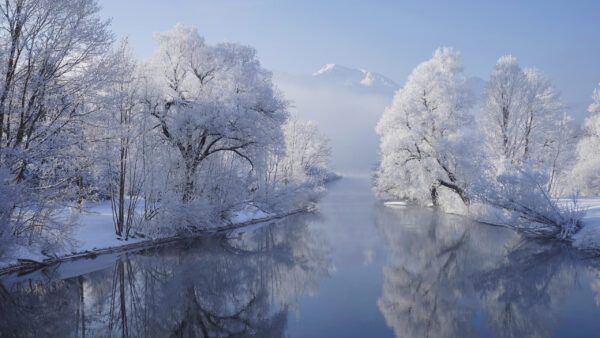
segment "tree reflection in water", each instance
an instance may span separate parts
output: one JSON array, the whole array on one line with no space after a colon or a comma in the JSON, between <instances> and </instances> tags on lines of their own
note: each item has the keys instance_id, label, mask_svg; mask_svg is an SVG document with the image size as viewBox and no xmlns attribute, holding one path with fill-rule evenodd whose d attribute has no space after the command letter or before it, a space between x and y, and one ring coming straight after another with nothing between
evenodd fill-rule
<instances>
[{"instance_id":1,"label":"tree reflection in water","mask_svg":"<svg viewBox=\"0 0 600 338\"><path fill-rule=\"evenodd\" d=\"M59 272L79 269L76 262L27 276L28 280L4 278L0 283L0 336L46 337L50 336L215 337L246 336L285 336L290 315L297 311L302 296L313 293L332 268L332 256L322 234L309 226L307 216L297 216L280 223L233 235L200 239L117 257L107 269L66 278ZM582 287L600 299L600 260L583 258L581 253L563 244L524 240L512 230L471 223L461 217L437 213L430 209L409 208L397 209L380 207L375 210L375 225L385 244L388 259L373 262L383 264L383 284L377 305L386 322L398 337L428 337L490 335L502 337L521 336L551 336L563 329L564 314L574 308L565 306ZM356 311L353 295L348 294L348 307L336 308L336 313L317 313L325 321L351 315L342 311ZM331 283L335 286L349 281L334 277ZM586 309L586 321L596 313L590 307ZM79 261L81 265L98 264L100 258L94 261ZM370 282L373 269L368 276L356 275ZM369 336L368 332L357 330L356 334ZM323 297L323 305L332 298Z\"/></svg>"},{"instance_id":2,"label":"tree reflection in water","mask_svg":"<svg viewBox=\"0 0 600 338\"><path fill-rule=\"evenodd\" d=\"M300 297L316 290L321 280L328 276L331 265L329 254L321 237L308 228L305 216L296 216L279 223L265 226L234 238L216 237L190 241L183 244L122 256L116 260L113 268L63 280L30 280L0 287L0 314L2 318L0 332L9 336L125 336L220 337L241 336L284 337L289 311L296 308Z\"/></svg>"},{"instance_id":3,"label":"tree reflection in water","mask_svg":"<svg viewBox=\"0 0 600 338\"><path fill-rule=\"evenodd\" d=\"M535 337L552 335L565 299L578 287L578 276L584 272L594 276L590 287L597 292L600 284L597 260L587 259L579 252L563 244L525 240L510 230L473 223L460 217L438 213L432 210L412 208L394 209L379 207L376 214L376 226L384 238L389 256L389 265L383 268L384 282L378 307L397 337L450 337L489 334L499 337Z\"/></svg>"}]
</instances>

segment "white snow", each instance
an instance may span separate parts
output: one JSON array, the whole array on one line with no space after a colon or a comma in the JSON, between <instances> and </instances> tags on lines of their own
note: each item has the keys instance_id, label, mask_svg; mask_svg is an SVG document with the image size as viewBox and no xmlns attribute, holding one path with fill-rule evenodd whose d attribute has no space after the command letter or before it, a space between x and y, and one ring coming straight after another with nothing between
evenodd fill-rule
<instances>
[{"instance_id":1,"label":"white snow","mask_svg":"<svg viewBox=\"0 0 600 338\"><path fill-rule=\"evenodd\" d=\"M388 94L393 94L399 87L395 82L383 75L369 71L365 69L355 69L331 63L329 63L320 68L320 69L312 74L312 76L328 82L331 84L336 84L348 87L367 89L370 91L380 92Z\"/></svg>"},{"instance_id":2,"label":"white snow","mask_svg":"<svg viewBox=\"0 0 600 338\"><path fill-rule=\"evenodd\" d=\"M373 73L367 72L366 71L365 76L360 82L360 84L367 86L372 86L375 80L372 74Z\"/></svg>"},{"instance_id":3,"label":"white snow","mask_svg":"<svg viewBox=\"0 0 600 338\"><path fill-rule=\"evenodd\" d=\"M332 64L327 64L325 65L320 69L312 74L313 76L317 76L331 71L335 68L336 65L331 63Z\"/></svg>"},{"instance_id":4,"label":"white snow","mask_svg":"<svg viewBox=\"0 0 600 338\"><path fill-rule=\"evenodd\" d=\"M407 203L404 201L387 201L389 202L384 202L385 207L386 206L393 207L403 207L407 206Z\"/></svg>"},{"instance_id":5,"label":"white snow","mask_svg":"<svg viewBox=\"0 0 600 338\"><path fill-rule=\"evenodd\" d=\"M137 242L144 240L143 238L130 238L126 241L118 237L115 233L112 217L110 201L95 203L87 203L85 209L87 210L82 213L79 219L79 225L73 236L77 242L77 252L85 251L103 248L114 247Z\"/></svg>"},{"instance_id":6,"label":"white snow","mask_svg":"<svg viewBox=\"0 0 600 338\"><path fill-rule=\"evenodd\" d=\"M232 224L248 222L252 220L265 218L272 215L261 210L253 206L247 206L244 210L237 212L231 219Z\"/></svg>"},{"instance_id":7,"label":"white snow","mask_svg":"<svg viewBox=\"0 0 600 338\"><path fill-rule=\"evenodd\" d=\"M121 246L144 241L150 239L138 237L125 240L115 234L112 216L110 201L104 201L102 202L88 202L79 215L76 228L73 233L73 247L63 249L56 254L59 256L65 256L71 254ZM15 245L10 251L4 255L0 261L0 268L11 265L17 264L19 259L27 259L41 262L50 257L41 253L40 248L20 245ZM253 206L248 206L243 210L235 214L229 221L233 224L237 224L273 216ZM83 264L90 264L87 260Z\"/></svg>"},{"instance_id":8,"label":"white snow","mask_svg":"<svg viewBox=\"0 0 600 338\"><path fill-rule=\"evenodd\" d=\"M0 260L0 267L2 267L18 263L18 259L25 259L37 261L41 261L47 257L42 254L38 248L16 244L11 249L2 256Z\"/></svg>"},{"instance_id":9,"label":"white snow","mask_svg":"<svg viewBox=\"0 0 600 338\"><path fill-rule=\"evenodd\" d=\"M586 210L586 214L583 219L583 227L573 238L573 245L578 248L583 249L600 249L600 196L594 197L577 198L577 206Z\"/></svg>"}]
</instances>

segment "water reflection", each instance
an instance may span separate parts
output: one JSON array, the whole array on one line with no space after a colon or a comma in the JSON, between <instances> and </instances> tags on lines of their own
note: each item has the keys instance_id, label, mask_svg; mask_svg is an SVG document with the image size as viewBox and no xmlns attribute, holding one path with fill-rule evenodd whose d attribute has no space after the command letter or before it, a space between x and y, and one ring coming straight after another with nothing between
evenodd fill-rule
<instances>
[{"instance_id":1,"label":"water reflection","mask_svg":"<svg viewBox=\"0 0 600 338\"><path fill-rule=\"evenodd\" d=\"M284 222L223 237L212 237L132 254L78 261L22 277L3 277L0 281L0 337L76 337L119 336L146 337L311 336L397 337L530 336L589 336L600 332L600 259L586 257L569 247L555 243L524 241L512 230L470 223L461 217L436 213L429 209L403 208L399 210L376 205L367 180L345 179L335 183L321 205L324 218L301 216L289 218Z\"/></svg>"},{"instance_id":2,"label":"water reflection","mask_svg":"<svg viewBox=\"0 0 600 338\"><path fill-rule=\"evenodd\" d=\"M214 337L244 336L277 337L284 336L290 310L295 310L301 296L315 292L322 279L328 276L331 264L324 240L306 226L305 215L287 219L284 224L271 225L231 238L210 238L192 241L183 244L120 257L114 263L114 267L63 280L48 276L37 281L28 280L1 287L0 302L0 331L7 336L105 336Z\"/></svg>"},{"instance_id":3,"label":"water reflection","mask_svg":"<svg viewBox=\"0 0 600 338\"><path fill-rule=\"evenodd\" d=\"M390 257L389 264L383 268L384 283L378 307L397 337L463 336L490 335L499 337L552 336L561 311L565 311L565 300L579 287L578 282L587 280L580 275L593 276L590 287L597 291L600 284L597 260L584 258L581 254L562 244L524 241L517 234L503 229L466 222L463 218L422 209L393 209L381 207L376 212L376 226L385 240Z\"/></svg>"}]
</instances>

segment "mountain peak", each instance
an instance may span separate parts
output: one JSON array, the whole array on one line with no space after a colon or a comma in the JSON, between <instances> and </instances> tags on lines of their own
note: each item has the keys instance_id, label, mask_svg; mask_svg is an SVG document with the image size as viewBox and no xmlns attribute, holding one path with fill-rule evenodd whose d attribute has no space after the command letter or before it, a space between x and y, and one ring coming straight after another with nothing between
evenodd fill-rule
<instances>
[{"instance_id":1,"label":"mountain peak","mask_svg":"<svg viewBox=\"0 0 600 338\"><path fill-rule=\"evenodd\" d=\"M389 91L393 92L400 87L392 80L382 75L363 69L354 69L332 63L328 63L312 74L312 76L328 82L332 84L342 85L346 87L360 88L378 91Z\"/></svg>"},{"instance_id":2,"label":"mountain peak","mask_svg":"<svg viewBox=\"0 0 600 338\"><path fill-rule=\"evenodd\" d=\"M315 72L311 75L316 76L321 75L331 71L336 67L336 65L332 63L324 65L321 69L320 69L316 72Z\"/></svg>"},{"instance_id":3,"label":"mountain peak","mask_svg":"<svg viewBox=\"0 0 600 338\"><path fill-rule=\"evenodd\" d=\"M360 82L360 84L367 86L372 86L375 80L375 78L372 73L364 70L361 70L365 76Z\"/></svg>"}]
</instances>

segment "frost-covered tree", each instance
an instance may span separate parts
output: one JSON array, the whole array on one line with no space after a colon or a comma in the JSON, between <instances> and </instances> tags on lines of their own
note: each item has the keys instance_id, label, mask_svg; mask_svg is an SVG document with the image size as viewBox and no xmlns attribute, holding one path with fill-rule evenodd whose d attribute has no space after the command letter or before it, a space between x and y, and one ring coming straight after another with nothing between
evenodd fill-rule
<instances>
[{"instance_id":1,"label":"frost-covered tree","mask_svg":"<svg viewBox=\"0 0 600 338\"><path fill-rule=\"evenodd\" d=\"M476 214L482 210L485 221L500 222L520 229L532 235L568 239L580 229L582 213L575 207L562 208L551 195L562 190L558 183L564 181L565 173L570 166L574 134L557 93L548 79L540 72L534 69L522 70L515 59L510 56L500 57L487 84L476 131L469 112L472 102L467 80L458 61L458 55L450 49L437 49L432 59L419 65L411 74L405 86L396 93L393 103L384 113L376 129L381 136L381 163L375 175L375 189L383 198L403 198L424 204L443 205L444 209ZM477 208L457 209L450 198L458 195L467 207L473 199L477 203Z\"/></svg>"},{"instance_id":2,"label":"frost-covered tree","mask_svg":"<svg viewBox=\"0 0 600 338\"><path fill-rule=\"evenodd\" d=\"M11 231L3 232L0 236L28 237L29 245L40 237L55 242L63 239L66 223L57 222L50 226L53 210L71 200L82 198L90 184L90 162L86 152L85 140L82 136L82 123L92 111L88 110L85 98L101 88L110 74L103 67L103 60L112 42L112 36L108 29L108 23L98 17L99 7L94 0L8 0L0 3L0 127L0 166L10 172L9 185L19 185L21 193L17 196L1 196L10 201L11 207L7 215L1 216L11 223Z\"/></svg>"},{"instance_id":3,"label":"frost-covered tree","mask_svg":"<svg viewBox=\"0 0 600 338\"><path fill-rule=\"evenodd\" d=\"M376 130L381 137L381 162L376 174L375 189L382 197L405 198L424 204L430 202L436 205L440 203L438 190L441 186L458 195L468 205L469 198L465 188L469 183L466 174L468 157L465 156L467 150L465 130L472 125L472 118L469 112L473 102L471 90L459 60L459 54L450 48L440 48L435 51L431 59L418 65L411 73L405 85L396 93L391 106L385 110Z\"/></svg>"},{"instance_id":4,"label":"frost-covered tree","mask_svg":"<svg viewBox=\"0 0 600 338\"><path fill-rule=\"evenodd\" d=\"M593 93L593 102L588 109L591 115L586 120L583 127L583 134L577 145L577 162L572 172L572 176L577 183L581 193L588 195L596 195L600 193L600 89L595 89Z\"/></svg>"},{"instance_id":5,"label":"frost-covered tree","mask_svg":"<svg viewBox=\"0 0 600 338\"><path fill-rule=\"evenodd\" d=\"M292 176L297 175L306 175L322 181L328 173L329 161L331 154L331 149L328 139L320 133L317 124L313 121L303 122L294 117L289 120L283 127L286 147L286 154Z\"/></svg>"},{"instance_id":6,"label":"frost-covered tree","mask_svg":"<svg viewBox=\"0 0 600 338\"><path fill-rule=\"evenodd\" d=\"M570 175L577 159L576 151L576 147L578 140L578 128L574 127L573 119L564 112L562 118L555 123L556 128L553 132L553 141L547 151L545 160L547 164L548 176L547 190L551 196L563 196L568 193L572 192L572 181L570 181Z\"/></svg>"},{"instance_id":7,"label":"frost-covered tree","mask_svg":"<svg viewBox=\"0 0 600 338\"><path fill-rule=\"evenodd\" d=\"M284 143L280 125L287 119L286 102L276 93L271 80L271 73L262 68L256 57L256 51L249 47L225 42L214 46L207 45L194 28L178 24L171 31L154 36L159 46L148 68L155 85L155 97L147 97L149 113L155 117L164 138L179 153L183 178L181 193L182 200L186 202L194 198L197 169L203 161L214 155L231 156L246 163L248 171L252 171L264 161L265 155L263 151L267 145L274 143Z\"/></svg>"},{"instance_id":8,"label":"frost-covered tree","mask_svg":"<svg viewBox=\"0 0 600 338\"><path fill-rule=\"evenodd\" d=\"M289 208L290 203L296 206L305 204L312 201L324 190L323 186L332 174L329 168L329 162L331 154L331 149L328 139L322 135L314 121L303 122L292 116L283 126L285 141L285 152L273 152L269 159L267 169L262 180L263 184L264 200L270 204L277 204Z\"/></svg>"},{"instance_id":9,"label":"frost-covered tree","mask_svg":"<svg viewBox=\"0 0 600 338\"><path fill-rule=\"evenodd\" d=\"M12 243L38 246L42 249L55 248L57 243L65 243L75 226L73 207L81 209L86 199L110 199L116 234L128 239L135 224L149 235L211 225L222 225L241 212L258 209L267 213L288 211L292 208L304 207L322 188L329 152L328 144L313 124L288 124L288 103L273 85L271 73L262 67L253 48L231 43L208 45L195 29L179 24L169 31L155 36L159 48L148 62L137 64L124 43L112 49L113 39L106 22L98 18L99 7L95 0L8 0L0 4L0 247L3 251ZM135 210L144 203L144 212ZM280 178L268 178L273 173Z\"/></svg>"},{"instance_id":10,"label":"frost-covered tree","mask_svg":"<svg viewBox=\"0 0 600 338\"><path fill-rule=\"evenodd\" d=\"M497 62L485 89L484 100L480 114L480 128L484 135L486 155L499 172L506 166L519 165L529 161L545 171L557 171L564 167L566 163L556 163L557 153L565 153L565 136L557 132L561 126L563 130L570 128L564 128L566 123L563 111L564 105L550 81L537 69L528 69L522 70L515 58L511 56L503 56Z\"/></svg>"},{"instance_id":11,"label":"frost-covered tree","mask_svg":"<svg viewBox=\"0 0 600 338\"><path fill-rule=\"evenodd\" d=\"M140 100L140 82L138 78L137 64L130 51L125 39L107 57L106 64L112 75L101 92L95 99L98 113L88 117L85 135L90 153L90 157L95 158L96 176L95 184L101 195L110 197L116 235L128 238L136 219L135 211L144 179L144 173L142 169L142 145L140 141L143 134L147 134L142 119L142 106Z\"/></svg>"},{"instance_id":12,"label":"frost-covered tree","mask_svg":"<svg viewBox=\"0 0 600 338\"><path fill-rule=\"evenodd\" d=\"M508 223L536 236L570 238L580 227L581 214L576 208L570 209L561 208L553 198L551 194L561 190L556 185L570 165L574 134L570 124L570 118L563 113L564 106L549 80L540 71L533 69L522 70L515 58L511 56L503 56L497 62L486 88L479 122L481 137L484 141L483 151L487 169L482 171L472 189L472 193L480 201L486 204L506 211L510 216Z\"/></svg>"}]
</instances>

